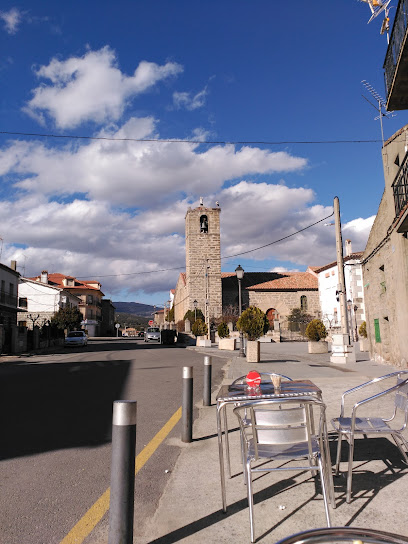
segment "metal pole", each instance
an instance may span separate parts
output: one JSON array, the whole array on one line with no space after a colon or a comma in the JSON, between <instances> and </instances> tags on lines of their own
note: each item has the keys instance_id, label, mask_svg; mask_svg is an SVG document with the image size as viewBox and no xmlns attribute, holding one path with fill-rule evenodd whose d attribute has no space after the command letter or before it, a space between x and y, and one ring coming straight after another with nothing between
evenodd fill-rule
<instances>
[{"instance_id":1,"label":"metal pole","mask_svg":"<svg viewBox=\"0 0 408 544\"><path fill-rule=\"evenodd\" d=\"M206 313L207 335L207 339L211 339L210 330L210 303L209 282L209 271L210 267L209 263L209 259L207 259L206 270Z\"/></svg>"},{"instance_id":2,"label":"metal pole","mask_svg":"<svg viewBox=\"0 0 408 544\"><path fill-rule=\"evenodd\" d=\"M240 330L240 349L239 356L241 357L245 357L245 353L243 343L243 332L244 331ZM241 284L241 279L238 279L239 293L239 316L241 316L242 312L242 303Z\"/></svg>"},{"instance_id":3,"label":"metal pole","mask_svg":"<svg viewBox=\"0 0 408 544\"><path fill-rule=\"evenodd\" d=\"M342 335L349 335L349 331L347 315L347 302L344 271L343 248L341 227L339 197L334 197L334 210L335 220L336 240L337 262L339 284L339 297L340 307L341 323ZM348 343L350 343L349 339Z\"/></svg>"},{"instance_id":4,"label":"metal pole","mask_svg":"<svg viewBox=\"0 0 408 544\"><path fill-rule=\"evenodd\" d=\"M211 389L212 367L212 358L209 356L204 356L204 382L203 405L206 406L211 406Z\"/></svg>"},{"instance_id":5,"label":"metal pole","mask_svg":"<svg viewBox=\"0 0 408 544\"><path fill-rule=\"evenodd\" d=\"M193 367L183 367L183 375L182 398L182 434L181 438L182 442L192 442L192 432L193 410Z\"/></svg>"},{"instance_id":6,"label":"metal pole","mask_svg":"<svg viewBox=\"0 0 408 544\"><path fill-rule=\"evenodd\" d=\"M113 405L112 438L112 454L111 477L110 504L108 544L133 544L134 497L135 469L136 423L137 401L115 401Z\"/></svg>"}]
</instances>

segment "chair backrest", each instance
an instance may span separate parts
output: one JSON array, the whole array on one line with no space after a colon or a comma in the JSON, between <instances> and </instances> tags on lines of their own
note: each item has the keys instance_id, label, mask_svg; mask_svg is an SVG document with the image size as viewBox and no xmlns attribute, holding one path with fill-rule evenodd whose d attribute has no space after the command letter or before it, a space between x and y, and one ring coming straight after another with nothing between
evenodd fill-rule
<instances>
[{"instance_id":1,"label":"chair backrest","mask_svg":"<svg viewBox=\"0 0 408 544\"><path fill-rule=\"evenodd\" d=\"M278 376L282 378L282 380L293 381L292 378L289 377L282 374L276 373L268 373L262 372L264 373L260 373L261 379L261 383L265 383L266 382L270 383L272 380L272 376ZM245 384L246 382L246 375L244 375L234 380L231 385L236 385Z\"/></svg>"},{"instance_id":2,"label":"chair backrest","mask_svg":"<svg viewBox=\"0 0 408 544\"><path fill-rule=\"evenodd\" d=\"M254 440L255 451L258 445L267 444L286 445L310 442L312 434L312 428L310 416L310 407L320 408L319 434L322 424L322 414L324 414L324 404L319 400L308 397L298 397L297 399L289 398L270 399L250 402L245 403L233 409L238 418L241 430L247 438L251 436ZM250 421L244 419L246 412L250 412Z\"/></svg>"},{"instance_id":3,"label":"chair backrest","mask_svg":"<svg viewBox=\"0 0 408 544\"><path fill-rule=\"evenodd\" d=\"M397 379L397 383L400 387L396 390L395 401L395 407L403 411L407 418L408 412L408 377L399 377L403 374L400 374Z\"/></svg>"}]
</instances>

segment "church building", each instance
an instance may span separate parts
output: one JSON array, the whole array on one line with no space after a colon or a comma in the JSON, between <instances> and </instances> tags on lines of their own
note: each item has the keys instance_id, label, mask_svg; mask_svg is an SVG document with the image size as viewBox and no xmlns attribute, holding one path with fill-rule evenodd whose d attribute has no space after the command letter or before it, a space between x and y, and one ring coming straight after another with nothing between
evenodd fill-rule
<instances>
[{"instance_id":1,"label":"church building","mask_svg":"<svg viewBox=\"0 0 408 544\"><path fill-rule=\"evenodd\" d=\"M231 308L239 309L238 282L235 272L221 272L220 216L222 211L218 204L213 208L205 207L201 198L199 207L193 209L188 207L185 220L186 258L186 271L180 274L173 294L174 322L182 321L187 310L201 309L208 322L221 317L226 311L231 314ZM320 312L317 274L311 266L304 272L245 272L241 281L242 293L242 310L253 304L266 313L271 323L275 320L280 320L283 325L287 317L294 308L301 308L308 313L317 317Z\"/></svg>"}]
</instances>

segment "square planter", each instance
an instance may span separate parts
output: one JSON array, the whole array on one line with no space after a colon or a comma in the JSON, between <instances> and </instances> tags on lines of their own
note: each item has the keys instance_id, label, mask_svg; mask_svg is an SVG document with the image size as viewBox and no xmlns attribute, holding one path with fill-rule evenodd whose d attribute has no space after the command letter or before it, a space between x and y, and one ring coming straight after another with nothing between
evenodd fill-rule
<instances>
[{"instance_id":1,"label":"square planter","mask_svg":"<svg viewBox=\"0 0 408 544\"><path fill-rule=\"evenodd\" d=\"M233 338L220 338L219 341L219 346L218 346L220 350L235 350L236 346L236 340Z\"/></svg>"},{"instance_id":2,"label":"square planter","mask_svg":"<svg viewBox=\"0 0 408 544\"><path fill-rule=\"evenodd\" d=\"M199 347L211 347L211 340L206 338L205 336L198 336L196 340L196 346Z\"/></svg>"},{"instance_id":3,"label":"square planter","mask_svg":"<svg viewBox=\"0 0 408 544\"><path fill-rule=\"evenodd\" d=\"M246 359L248 363L259 363L260 359L260 343L257 339L256 341L247 341L246 346Z\"/></svg>"},{"instance_id":4,"label":"square planter","mask_svg":"<svg viewBox=\"0 0 408 544\"><path fill-rule=\"evenodd\" d=\"M323 340L318 340L320 341L308 341L308 353L315 354L328 353L328 342Z\"/></svg>"}]
</instances>

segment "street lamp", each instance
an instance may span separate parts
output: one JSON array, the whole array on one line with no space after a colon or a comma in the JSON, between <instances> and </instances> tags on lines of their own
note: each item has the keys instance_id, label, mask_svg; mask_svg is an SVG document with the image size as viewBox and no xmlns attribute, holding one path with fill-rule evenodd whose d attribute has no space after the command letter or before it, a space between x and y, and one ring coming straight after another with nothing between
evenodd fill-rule
<instances>
[{"instance_id":1,"label":"street lamp","mask_svg":"<svg viewBox=\"0 0 408 544\"><path fill-rule=\"evenodd\" d=\"M238 286L239 292L238 296L239 302L239 314L241 317L242 311L242 305L241 284L241 280L243 279L244 275L244 270L239 264L238 266L235 270L238 281ZM239 356L241 357L245 357L245 354L243 344L243 333L241 329L240 332L240 349Z\"/></svg>"},{"instance_id":2,"label":"street lamp","mask_svg":"<svg viewBox=\"0 0 408 544\"><path fill-rule=\"evenodd\" d=\"M195 316L195 322L197 319L196 315L197 313L197 308L198 302L196 299L193 301Z\"/></svg>"}]
</instances>

